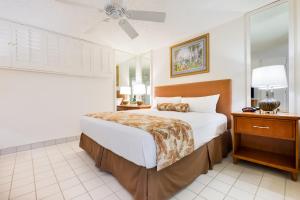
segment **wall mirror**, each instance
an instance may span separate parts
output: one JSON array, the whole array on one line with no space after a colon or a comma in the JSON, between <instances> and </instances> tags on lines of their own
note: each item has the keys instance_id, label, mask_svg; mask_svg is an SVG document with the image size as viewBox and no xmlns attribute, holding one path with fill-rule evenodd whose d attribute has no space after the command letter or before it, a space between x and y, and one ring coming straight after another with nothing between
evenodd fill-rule
<instances>
[{"instance_id":1,"label":"wall mirror","mask_svg":"<svg viewBox=\"0 0 300 200\"><path fill-rule=\"evenodd\" d=\"M259 103L266 99L271 98L278 100L280 103L279 112L293 112L294 106L294 100L293 93L290 92L293 86L294 77L293 76L294 72L293 59L294 59L292 42L293 38L293 30L291 21L292 11L291 12L292 1L279 1L254 11L247 15L247 80L247 96L248 104L254 107L258 107Z\"/></svg>"},{"instance_id":2,"label":"wall mirror","mask_svg":"<svg viewBox=\"0 0 300 200\"><path fill-rule=\"evenodd\" d=\"M116 92L117 100L116 105L124 104L122 105L136 104L138 101L144 104L150 104L151 98L151 53L149 52L144 54L136 55L120 51L116 51L116 57L115 55L116 63Z\"/></svg>"}]
</instances>

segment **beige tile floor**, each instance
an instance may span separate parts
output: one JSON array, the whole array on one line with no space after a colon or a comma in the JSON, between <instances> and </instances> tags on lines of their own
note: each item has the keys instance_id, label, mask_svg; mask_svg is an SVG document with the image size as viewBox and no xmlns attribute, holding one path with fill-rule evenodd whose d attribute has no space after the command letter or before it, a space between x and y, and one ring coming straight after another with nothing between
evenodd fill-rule
<instances>
[{"instance_id":1,"label":"beige tile floor","mask_svg":"<svg viewBox=\"0 0 300 200\"><path fill-rule=\"evenodd\" d=\"M100 171L94 166L94 163L86 153L78 147L78 141L67 143L1 156L0 157L0 200L14 199L27 200L43 199L48 200L65 200L69 199L80 200L130 200L132 198L124 188L117 182L115 178L108 174ZM300 182L294 182L289 179L288 175L270 169L257 166L246 163L242 163L234 166L228 156L222 163L217 165L206 174L200 176L189 186L174 196L171 200L217 200L221 199L230 200L246 200L250 199L265 200L300 200Z\"/></svg>"}]
</instances>

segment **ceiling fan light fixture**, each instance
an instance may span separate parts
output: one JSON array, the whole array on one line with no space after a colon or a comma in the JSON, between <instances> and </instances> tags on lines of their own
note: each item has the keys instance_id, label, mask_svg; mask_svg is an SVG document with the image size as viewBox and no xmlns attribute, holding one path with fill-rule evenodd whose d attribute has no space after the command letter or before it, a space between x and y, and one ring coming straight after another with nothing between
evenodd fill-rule
<instances>
[{"instance_id":1,"label":"ceiling fan light fixture","mask_svg":"<svg viewBox=\"0 0 300 200\"><path fill-rule=\"evenodd\" d=\"M166 17L166 13L164 12L151 11L137 10L131 10L127 9L128 0L106 0L105 7L104 5L104 10L98 8L97 10L100 12L104 12L105 13L107 18L101 21L103 22L107 22L111 21L109 19L119 20L118 24L125 33L132 39L134 39L139 36L139 35L135 29L130 23L128 20L136 20L161 23L165 22ZM66 4L69 4L77 6L86 7L87 5L75 2L71 0L55 0ZM93 28L89 28L88 30L94 30ZM89 8L92 6L88 6ZM87 31L85 32L89 32L91 31Z\"/></svg>"},{"instance_id":2,"label":"ceiling fan light fixture","mask_svg":"<svg viewBox=\"0 0 300 200\"><path fill-rule=\"evenodd\" d=\"M121 0L108 0L104 8L106 14L113 19L117 19L121 18L126 15L126 9L123 1Z\"/></svg>"}]
</instances>

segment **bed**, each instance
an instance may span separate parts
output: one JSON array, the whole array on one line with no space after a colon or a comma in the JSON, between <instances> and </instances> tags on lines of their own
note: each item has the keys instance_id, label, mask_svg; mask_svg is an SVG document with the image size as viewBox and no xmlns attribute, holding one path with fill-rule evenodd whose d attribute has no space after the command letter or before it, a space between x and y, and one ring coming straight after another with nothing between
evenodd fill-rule
<instances>
[{"instance_id":1,"label":"bed","mask_svg":"<svg viewBox=\"0 0 300 200\"><path fill-rule=\"evenodd\" d=\"M96 166L102 170L110 173L117 178L120 183L132 194L135 200L164 200L169 198L181 189L193 182L195 178L213 168L214 164L221 162L222 158L227 155L231 148L230 128L231 98L231 80L220 80L214 81L155 87L155 96L160 97L172 97L176 96L189 97L210 96L208 95L221 94L217 106L217 113L196 113L192 112L186 113L167 111L145 110L129 111L135 113L164 117L173 117L187 122L192 126L195 143L195 151L165 169L158 171L156 164L155 144L151 135L146 132L141 133L142 130L108 121L95 119L87 116L82 117L81 122L82 135L80 141L80 146L95 160Z\"/></svg>"}]
</instances>

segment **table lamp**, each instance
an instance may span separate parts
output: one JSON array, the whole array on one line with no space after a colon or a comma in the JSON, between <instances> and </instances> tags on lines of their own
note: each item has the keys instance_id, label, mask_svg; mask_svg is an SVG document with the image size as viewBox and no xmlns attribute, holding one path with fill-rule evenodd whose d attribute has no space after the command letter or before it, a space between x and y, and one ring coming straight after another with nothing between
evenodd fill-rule
<instances>
[{"instance_id":1,"label":"table lamp","mask_svg":"<svg viewBox=\"0 0 300 200\"><path fill-rule=\"evenodd\" d=\"M122 103L125 105L127 105L129 102L129 98L128 97L131 93L131 87L127 86L121 86L120 89L120 94L124 95L125 97L125 98Z\"/></svg>"},{"instance_id":2,"label":"table lamp","mask_svg":"<svg viewBox=\"0 0 300 200\"><path fill-rule=\"evenodd\" d=\"M266 112L269 113L277 113L278 108L280 105L280 101L279 101L274 98L274 90L277 89L287 88L288 87L286 71L284 66L282 65L273 65L271 66L265 66L257 68L252 71L252 86L253 88L257 88L261 90L266 90L266 98L262 100L259 101L258 104L261 110Z\"/></svg>"},{"instance_id":3,"label":"table lamp","mask_svg":"<svg viewBox=\"0 0 300 200\"><path fill-rule=\"evenodd\" d=\"M151 86L147 86L146 93L147 95L151 95Z\"/></svg>"},{"instance_id":4,"label":"table lamp","mask_svg":"<svg viewBox=\"0 0 300 200\"><path fill-rule=\"evenodd\" d=\"M142 95L145 95L146 93L146 88L144 84L136 84L134 85L133 86L133 94L137 96L137 103L138 105L142 105L143 104Z\"/></svg>"}]
</instances>

